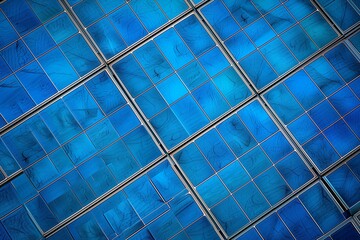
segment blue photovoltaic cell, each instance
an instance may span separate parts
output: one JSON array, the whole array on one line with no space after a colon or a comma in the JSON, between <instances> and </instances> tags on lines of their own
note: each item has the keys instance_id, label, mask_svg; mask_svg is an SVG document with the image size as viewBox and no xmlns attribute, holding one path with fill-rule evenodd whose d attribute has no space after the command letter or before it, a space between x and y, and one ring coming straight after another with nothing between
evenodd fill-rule
<instances>
[{"instance_id":1,"label":"blue photovoltaic cell","mask_svg":"<svg viewBox=\"0 0 360 240\"><path fill-rule=\"evenodd\" d=\"M282 207L269 215L260 222L255 225L255 229L251 229L250 231L243 234L237 239L256 239L255 236L259 239L316 239L322 236L329 231L345 220L339 207L325 189L320 183L317 183ZM249 238L250 234L255 237Z\"/></svg>"},{"instance_id":2,"label":"blue photovoltaic cell","mask_svg":"<svg viewBox=\"0 0 360 240\"><path fill-rule=\"evenodd\" d=\"M58 0L0 0L0 239L66 240L70 239L185 240L226 239L249 240L291 239L360 240L360 136L360 0Z\"/></svg>"},{"instance_id":3,"label":"blue photovoltaic cell","mask_svg":"<svg viewBox=\"0 0 360 240\"><path fill-rule=\"evenodd\" d=\"M290 144L258 101L254 101L230 117L174 155L176 160L181 168L192 183L201 197L213 213L225 232L230 236L265 212L314 177L312 173Z\"/></svg>"},{"instance_id":4,"label":"blue photovoltaic cell","mask_svg":"<svg viewBox=\"0 0 360 240\"><path fill-rule=\"evenodd\" d=\"M308 0L304 1L289 1L282 4L281 1L245 1L215 0L201 8L201 13L217 34L256 87L258 90L263 88L313 54L337 37L336 33L316 9Z\"/></svg>"},{"instance_id":5,"label":"blue photovoltaic cell","mask_svg":"<svg viewBox=\"0 0 360 240\"><path fill-rule=\"evenodd\" d=\"M0 49L0 128L17 118L35 106L41 103L59 91L63 89L100 65L100 62L74 24L57 0L46 1L42 0L33 1L15 0L0 4L0 28L1 32Z\"/></svg>"},{"instance_id":6,"label":"blue photovoltaic cell","mask_svg":"<svg viewBox=\"0 0 360 240\"><path fill-rule=\"evenodd\" d=\"M344 44L340 44L305 67L265 94L264 97L281 120L301 145L319 170L322 171L337 161L352 150L358 147L360 143L359 139L360 135L359 131L358 120L355 124L355 119L359 117L360 95L360 90L357 86L360 80L360 63L357 59Z\"/></svg>"},{"instance_id":7,"label":"blue photovoltaic cell","mask_svg":"<svg viewBox=\"0 0 360 240\"><path fill-rule=\"evenodd\" d=\"M330 16L333 21L339 26L341 30L345 31L347 30L360 21L359 1L355 0L336 0L332 1L324 0L318 0L319 3Z\"/></svg>"},{"instance_id":8,"label":"blue photovoltaic cell","mask_svg":"<svg viewBox=\"0 0 360 240\"><path fill-rule=\"evenodd\" d=\"M175 173L167 160L152 169L119 192L98 206L69 225L66 229L53 236L53 239L60 239L65 235L74 239L139 239L219 239L213 228L196 203Z\"/></svg>"},{"instance_id":9,"label":"blue photovoltaic cell","mask_svg":"<svg viewBox=\"0 0 360 240\"><path fill-rule=\"evenodd\" d=\"M185 0L172 0L168 1L160 0L143 0L129 1L121 0L117 1L101 0L86 0L80 1L66 0L70 5L79 19L102 52L106 59L108 59L114 56L160 27L178 16L185 11L189 9L189 7Z\"/></svg>"},{"instance_id":10,"label":"blue photovoltaic cell","mask_svg":"<svg viewBox=\"0 0 360 240\"><path fill-rule=\"evenodd\" d=\"M353 212L355 212L360 209L360 154L339 167L333 172L329 174L327 174L326 179L330 184L333 189Z\"/></svg>"},{"instance_id":11,"label":"blue photovoltaic cell","mask_svg":"<svg viewBox=\"0 0 360 240\"><path fill-rule=\"evenodd\" d=\"M8 177L20 168L25 172L10 182L1 187L1 209L0 218L6 226L7 218L2 218L19 206L27 207L36 224L45 232L86 205L160 156L161 152L145 128L137 118L133 111L106 72L102 72L55 102L22 124L2 136L0 143L0 165ZM22 225L28 220L24 219L13 224L12 229L17 230L11 237L18 240L22 234Z\"/></svg>"},{"instance_id":12,"label":"blue photovoltaic cell","mask_svg":"<svg viewBox=\"0 0 360 240\"><path fill-rule=\"evenodd\" d=\"M173 147L227 111L232 107L242 102L251 95L250 90L225 57L195 16L191 16L185 19L135 51L123 58L112 66L120 79L150 122L168 149Z\"/></svg>"}]
</instances>

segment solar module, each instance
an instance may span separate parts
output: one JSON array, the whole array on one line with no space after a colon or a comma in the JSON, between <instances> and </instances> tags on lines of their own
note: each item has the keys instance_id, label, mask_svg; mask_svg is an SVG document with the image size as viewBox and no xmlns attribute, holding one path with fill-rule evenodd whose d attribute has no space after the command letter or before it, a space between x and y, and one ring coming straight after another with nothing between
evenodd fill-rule
<instances>
[{"instance_id":1,"label":"solar module","mask_svg":"<svg viewBox=\"0 0 360 240\"><path fill-rule=\"evenodd\" d=\"M0 0L0 239L175 239L360 239L360 2L356 0L135 0Z\"/></svg>"}]
</instances>

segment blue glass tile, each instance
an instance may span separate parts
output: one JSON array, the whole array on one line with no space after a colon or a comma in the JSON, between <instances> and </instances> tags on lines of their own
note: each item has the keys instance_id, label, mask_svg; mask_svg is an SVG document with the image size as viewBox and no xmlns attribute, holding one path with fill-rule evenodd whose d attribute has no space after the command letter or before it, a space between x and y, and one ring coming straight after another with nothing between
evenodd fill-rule
<instances>
[{"instance_id":1,"label":"blue glass tile","mask_svg":"<svg viewBox=\"0 0 360 240\"><path fill-rule=\"evenodd\" d=\"M299 20L305 17L311 13L315 10L315 7L313 6L309 0L304 0L306 1L300 0L291 0L293 1L288 1L286 2L286 6L290 11L293 16L298 20Z\"/></svg>"},{"instance_id":2,"label":"blue glass tile","mask_svg":"<svg viewBox=\"0 0 360 240\"><path fill-rule=\"evenodd\" d=\"M285 46L278 38L277 38L272 41L261 48L261 51L274 69L280 75L284 73L290 69L296 64L297 64L297 61L291 53Z\"/></svg>"},{"instance_id":3,"label":"blue glass tile","mask_svg":"<svg viewBox=\"0 0 360 240\"><path fill-rule=\"evenodd\" d=\"M279 217L276 213L274 213L268 217L263 221L259 223L256 227L262 236L266 239L294 239L284 223Z\"/></svg>"},{"instance_id":4,"label":"blue glass tile","mask_svg":"<svg viewBox=\"0 0 360 240\"><path fill-rule=\"evenodd\" d=\"M57 44L61 43L63 41L78 32L78 30L72 22L70 18L69 18L67 14L64 13L52 20L44 26L49 32L52 37Z\"/></svg>"},{"instance_id":5,"label":"blue glass tile","mask_svg":"<svg viewBox=\"0 0 360 240\"><path fill-rule=\"evenodd\" d=\"M283 160L278 163L277 167L280 173L292 189L296 189L303 185L307 182L312 179L313 175L308 169L308 167L304 162L296 153L292 153ZM294 172L298 172L300 174L293 174Z\"/></svg>"},{"instance_id":6,"label":"blue glass tile","mask_svg":"<svg viewBox=\"0 0 360 240\"><path fill-rule=\"evenodd\" d=\"M110 119L105 119L105 120L98 123L89 129L88 129L86 133L91 141L92 141L95 147L99 150L103 148L113 142L117 139L119 138L119 136L114 127L109 120Z\"/></svg>"},{"instance_id":7,"label":"blue glass tile","mask_svg":"<svg viewBox=\"0 0 360 240\"><path fill-rule=\"evenodd\" d=\"M203 66L209 75L212 77L227 67L229 64L228 60L227 60L218 47L216 47L211 50L202 56L200 57L199 61ZM216 61L213 60L216 59Z\"/></svg>"},{"instance_id":8,"label":"blue glass tile","mask_svg":"<svg viewBox=\"0 0 360 240\"><path fill-rule=\"evenodd\" d=\"M280 33L296 23L295 19L293 18L287 10L287 9L282 6L278 8L266 15L265 18L274 30L278 33ZM293 2L295 1L290 1Z\"/></svg>"},{"instance_id":9,"label":"blue glass tile","mask_svg":"<svg viewBox=\"0 0 360 240\"><path fill-rule=\"evenodd\" d=\"M280 1L278 0L272 0L264 2L265 1L257 0L252 0L252 1L257 8L262 12L267 12L271 10L273 8L280 4Z\"/></svg>"},{"instance_id":10,"label":"blue glass tile","mask_svg":"<svg viewBox=\"0 0 360 240\"><path fill-rule=\"evenodd\" d=\"M256 142L244 125L236 115L229 118L224 122L218 126L218 129L220 133L224 138L226 142L236 155L237 156L239 156L243 154L249 150L256 145Z\"/></svg>"},{"instance_id":11,"label":"blue glass tile","mask_svg":"<svg viewBox=\"0 0 360 240\"><path fill-rule=\"evenodd\" d=\"M267 22L262 18L259 19L245 29L244 33L245 32L255 44L258 47L262 45L267 42L274 37L275 37L275 34Z\"/></svg>"},{"instance_id":12,"label":"blue glass tile","mask_svg":"<svg viewBox=\"0 0 360 240\"><path fill-rule=\"evenodd\" d=\"M165 14L169 19L173 19L174 18L183 12L188 9L188 5L187 5L186 1L180 0L170 0L172 1L164 0L156 0L157 4L158 3L165 13Z\"/></svg>"},{"instance_id":13,"label":"blue glass tile","mask_svg":"<svg viewBox=\"0 0 360 240\"><path fill-rule=\"evenodd\" d=\"M64 101L67 106L81 126L84 129L88 127L99 120L104 116L103 114L97 105L95 101L90 95L88 91L84 87L80 87L68 95L64 97Z\"/></svg>"},{"instance_id":14,"label":"blue glass tile","mask_svg":"<svg viewBox=\"0 0 360 240\"><path fill-rule=\"evenodd\" d=\"M65 57L58 48L57 48L42 56L39 60L39 62L46 72L53 83L57 89L62 89L66 87L73 82L78 79L78 75Z\"/></svg>"},{"instance_id":15,"label":"blue glass tile","mask_svg":"<svg viewBox=\"0 0 360 240\"><path fill-rule=\"evenodd\" d=\"M146 35L147 33L145 29L141 24L139 20L128 6L124 6L116 11L110 15L109 14L109 19L111 20L115 27L121 35L124 40L126 44L130 45L134 43L138 40Z\"/></svg>"},{"instance_id":16,"label":"blue glass tile","mask_svg":"<svg viewBox=\"0 0 360 240\"><path fill-rule=\"evenodd\" d=\"M256 178L255 181L256 184L269 202L272 205L276 203L287 196L287 195L291 193L291 189L290 188L285 181L276 170L272 167Z\"/></svg>"},{"instance_id":17,"label":"blue glass tile","mask_svg":"<svg viewBox=\"0 0 360 240\"><path fill-rule=\"evenodd\" d=\"M334 31L318 11L314 13L305 19L301 22L301 25L309 36L315 43L319 48L323 47L336 38L337 36L336 32Z\"/></svg>"},{"instance_id":18,"label":"blue glass tile","mask_svg":"<svg viewBox=\"0 0 360 240\"><path fill-rule=\"evenodd\" d=\"M264 171L272 165L272 164L270 160L265 154L260 147L257 147L247 153L241 158L241 162L248 172L253 178L255 177Z\"/></svg>"},{"instance_id":19,"label":"blue glass tile","mask_svg":"<svg viewBox=\"0 0 360 240\"><path fill-rule=\"evenodd\" d=\"M174 104L172 108L174 113L180 122L181 122L185 129L188 133L190 135L194 133L198 130L205 126L209 121L196 103L194 99L189 95L179 101L175 104Z\"/></svg>"},{"instance_id":20,"label":"blue glass tile","mask_svg":"<svg viewBox=\"0 0 360 240\"><path fill-rule=\"evenodd\" d=\"M329 98L330 103L332 104L339 114L344 115L345 115L349 112L355 108L360 105L360 101L348 87L345 87L333 95Z\"/></svg>"},{"instance_id":21,"label":"blue glass tile","mask_svg":"<svg viewBox=\"0 0 360 240\"><path fill-rule=\"evenodd\" d=\"M187 90L179 78L176 74L174 74L169 77L159 84L157 87L159 91L164 98L168 104L172 104L175 101L187 94L188 92Z\"/></svg>"},{"instance_id":22,"label":"blue glass tile","mask_svg":"<svg viewBox=\"0 0 360 240\"><path fill-rule=\"evenodd\" d=\"M188 237L189 236L190 239L220 239L211 225L208 220L204 217L201 218L201 219L194 223L186 229L186 233Z\"/></svg>"},{"instance_id":23,"label":"blue glass tile","mask_svg":"<svg viewBox=\"0 0 360 240\"><path fill-rule=\"evenodd\" d=\"M313 62L307 66L305 68L306 71L323 93L328 96L345 84L345 83L331 65L326 60L324 57L320 57Z\"/></svg>"},{"instance_id":24,"label":"blue glass tile","mask_svg":"<svg viewBox=\"0 0 360 240\"><path fill-rule=\"evenodd\" d=\"M289 123L288 127L291 132L295 137L300 144L303 144L309 140L313 137L317 135L320 131L318 127L315 124L310 118L308 114L304 114L290 124ZM302 130L306 128L306 131Z\"/></svg>"},{"instance_id":25,"label":"blue glass tile","mask_svg":"<svg viewBox=\"0 0 360 240\"><path fill-rule=\"evenodd\" d=\"M241 166L238 161L234 161L234 162L230 164L221 171L219 172L219 176L226 186L231 192L233 192L237 189L242 186L251 179L244 169L245 168Z\"/></svg>"},{"instance_id":26,"label":"blue glass tile","mask_svg":"<svg viewBox=\"0 0 360 240\"><path fill-rule=\"evenodd\" d=\"M135 128L140 125L140 122L129 105L126 105L126 106L117 111L112 115L109 118L112 123L112 124L120 136L123 136Z\"/></svg>"},{"instance_id":27,"label":"blue glass tile","mask_svg":"<svg viewBox=\"0 0 360 240\"><path fill-rule=\"evenodd\" d=\"M34 0L30 1L26 1L31 7L34 12L41 21L44 22L52 18L58 14L63 11L63 8L57 0Z\"/></svg>"},{"instance_id":28,"label":"blue glass tile","mask_svg":"<svg viewBox=\"0 0 360 240\"><path fill-rule=\"evenodd\" d=\"M330 182L331 186L346 204L350 209L352 207L360 201L360 199L358 193L360 190L360 183L359 179L358 179L347 165L343 165L327 176L326 175L326 179Z\"/></svg>"},{"instance_id":29,"label":"blue glass tile","mask_svg":"<svg viewBox=\"0 0 360 240\"><path fill-rule=\"evenodd\" d=\"M294 75L289 78L285 81L285 84L303 107L307 110L309 109L319 102L324 99L324 95L321 92L317 87L306 74L304 71L299 71Z\"/></svg>"},{"instance_id":30,"label":"blue glass tile","mask_svg":"<svg viewBox=\"0 0 360 240\"><path fill-rule=\"evenodd\" d=\"M353 224L349 222L334 233L331 236L331 238L335 240L346 239L360 239L360 235L359 230L356 229Z\"/></svg>"},{"instance_id":31,"label":"blue glass tile","mask_svg":"<svg viewBox=\"0 0 360 240\"><path fill-rule=\"evenodd\" d=\"M41 239L42 237L41 233L39 231L34 224L31 219L25 208L22 207L16 211L9 215L9 216L2 220L2 223L4 227L8 233L12 240L13 239Z\"/></svg>"},{"instance_id":32,"label":"blue glass tile","mask_svg":"<svg viewBox=\"0 0 360 240\"><path fill-rule=\"evenodd\" d=\"M221 200L229 195L229 193L225 187L217 176L213 176L202 183L196 188L197 192L201 195L204 201L209 207L213 207L213 205L217 203Z\"/></svg>"},{"instance_id":33,"label":"blue glass tile","mask_svg":"<svg viewBox=\"0 0 360 240\"><path fill-rule=\"evenodd\" d=\"M230 235L234 234L239 228L249 222L247 218L244 213L236 203L234 199L230 196L220 203L213 208L212 211L213 213L220 223L220 224L227 234Z\"/></svg>"},{"instance_id":34,"label":"blue glass tile","mask_svg":"<svg viewBox=\"0 0 360 240\"><path fill-rule=\"evenodd\" d=\"M322 130L328 127L338 120L340 117L338 113L335 110L330 104L328 101L324 101L309 111L310 118L311 117L318 127ZM323 117L326 116L326 118Z\"/></svg>"},{"instance_id":35,"label":"blue glass tile","mask_svg":"<svg viewBox=\"0 0 360 240\"><path fill-rule=\"evenodd\" d=\"M239 204L250 219L253 219L262 213L266 210L270 208L270 204L266 201L264 197L256 187L254 183L251 182L246 185L234 193L234 197Z\"/></svg>"},{"instance_id":36,"label":"blue glass tile","mask_svg":"<svg viewBox=\"0 0 360 240\"><path fill-rule=\"evenodd\" d=\"M225 44L226 46L235 58L236 60L240 60L246 56L250 53L255 50L255 46L245 34L244 32L239 32L231 38L225 41ZM237 46L239 42L243 43L241 47Z\"/></svg>"},{"instance_id":37,"label":"blue glass tile","mask_svg":"<svg viewBox=\"0 0 360 240\"><path fill-rule=\"evenodd\" d=\"M335 162L339 157L338 153L335 150L330 144L328 140L325 138L323 134L321 134L312 139L303 146L305 150L313 162L314 162L318 169L323 170Z\"/></svg>"},{"instance_id":38,"label":"blue glass tile","mask_svg":"<svg viewBox=\"0 0 360 240\"><path fill-rule=\"evenodd\" d=\"M73 9L75 13L78 17L84 26L87 26L99 19L104 15L104 13L101 9L96 0L85 0L80 2L80 3L73 7Z\"/></svg>"},{"instance_id":39,"label":"blue glass tile","mask_svg":"<svg viewBox=\"0 0 360 240\"><path fill-rule=\"evenodd\" d=\"M168 148L174 147L177 144L185 139L188 135L185 129L174 114L170 109L167 109L152 119L150 122L159 136Z\"/></svg>"},{"instance_id":40,"label":"blue glass tile","mask_svg":"<svg viewBox=\"0 0 360 240\"><path fill-rule=\"evenodd\" d=\"M240 30L240 27L236 22L231 16L230 13L225 7L222 1L220 0L215 0L202 9L201 12L205 17L210 24L214 29L221 39L224 40L235 33L239 30Z\"/></svg>"},{"instance_id":41,"label":"blue glass tile","mask_svg":"<svg viewBox=\"0 0 360 240\"><path fill-rule=\"evenodd\" d=\"M152 88L137 98L136 101L139 106L140 107L147 118L151 118L158 113L167 107L167 105L165 101L156 88Z\"/></svg>"},{"instance_id":42,"label":"blue glass tile","mask_svg":"<svg viewBox=\"0 0 360 240\"><path fill-rule=\"evenodd\" d=\"M215 44L214 42L200 23L193 14L191 16L185 19L175 26L175 28L179 33L182 37L182 38L189 47L191 51L196 55L194 56L199 56L212 47L216 45Z\"/></svg>"},{"instance_id":43,"label":"blue glass tile","mask_svg":"<svg viewBox=\"0 0 360 240\"><path fill-rule=\"evenodd\" d=\"M235 239L238 240L245 240L247 239L260 240L262 239L259 235L257 231L253 228L251 228L251 229L239 237Z\"/></svg>"},{"instance_id":44,"label":"blue glass tile","mask_svg":"<svg viewBox=\"0 0 360 240\"><path fill-rule=\"evenodd\" d=\"M244 27L260 17L260 13L259 12L254 5L252 1L242 0L238 1L224 0L223 1L232 14L232 18L233 16L237 22L238 23L239 23L241 27Z\"/></svg>"},{"instance_id":45,"label":"blue glass tile","mask_svg":"<svg viewBox=\"0 0 360 240\"><path fill-rule=\"evenodd\" d=\"M231 106L235 106L236 105L241 101L242 101L247 98L252 94L248 87L247 86L234 69L235 68L229 68L223 72L215 77L213 80L216 86L221 92Z\"/></svg>"},{"instance_id":46,"label":"blue glass tile","mask_svg":"<svg viewBox=\"0 0 360 240\"><path fill-rule=\"evenodd\" d=\"M233 160L235 159L235 157L219 135L216 131L217 130L211 130L204 135L196 141L197 144L213 168L217 171L221 169Z\"/></svg>"},{"instance_id":47,"label":"blue glass tile","mask_svg":"<svg viewBox=\"0 0 360 240\"><path fill-rule=\"evenodd\" d=\"M209 78L202 66L201 66L199 62L195 61L194 61L189 64L177 72L180 77L190 91L196 88L206 81ZM240 81L242 82L241 78Z\"/></svg>"},{"instance_id":48,"label":"blue glass tile","mask_svg":"<svg viewBox=\"0 0 360 240\"><path fill-rule=\"evenodd\" d=\"M156 29L168 21L159 7L154 0L150 0L148 1L132 1L131 0L130 5L136 14L145 26L149 32L150 32Z\"/></svg>"},{"instance_id":49,"label":"blue glass tile","mask_svg":"<svg viewBox=\"0 0 360 240\"><path fill-rule=\"evenodd\" d=\"M287 46L294 54L296 58L300 61L304 60L308 57L318 49L315 45L298 24L288 30L284 33L282 34L282 38Z\"/></svg>"},{"instance_id":50,"label":"blue glass tile","mask_svg":"<svg viewBox=\"0 0 360 240\"><path fill-rule=\"evenodd\" d=\"M320 4L335 22L341 29L345 31L360 20L360 16L358 12L352 6L349 1L345 0L338 0L332 1L324 0L320 0L319 2Z\"/></svg>"},{"instance_id":51,"label":"blue glass tile","mask_svg":"<svg viewBox=\"0 0 360 240\"><path fill-rule=\"evenodd\" d=\"M258 103L257 101L250 105L246 108L239 111L239 114L241 118L247 126L254 136L258 142L262 141L273 133L278 130L278 128L271 119L259 102Z\"/></svg>"},{"instance_id":52,"label":"blue glass tile","mask_svg":"<svg viewBox=\"0 0 360 240\"><path fill-rule=\"evenodd\" d=\"M261 54L257 52L254 52L239 63L249 77L258 89L262 88L274 80L277 76L275 72ZM253 67L255 66L259 65L258 66L260 67Z\"/></svg>"},{"instance_id":53,"label":"blue glass tile","mask_svg":"<svg viewBox=\"0 0 360 240\"><path fill-rule=\"evenodd\" d=\"M47 31L44 27L40 27L25 37L24 40L27 45L33 54L37 57L43 54L52 48L56 46L56 44Z\"/></svg>"},{"instance_id":54,"label":"blue glass tile","mask_svg":"<svg viewBox=\"0 0 360 240\"><path fill-rule=\"evenodd\" d=\"M18 36L16 32L12 26L11 26L10 22L6 19L5 15L1 12L0 13L0 31L2 32L2 36L0 40L0 49L1 49L9 44L14 41L18 39Z\"/></svg>"},{"instance_id":55,"label":"blue glass tile","mask_svg":"<svg viewBox=\"0 0 360 240\"><path fill-rule=\"evenodd\" d=\"M335 204L324 188L318 183L310 189L305 192L299 196L299 198L317 223L319 225L323 232L327 232L337 225L342 222L345 218L341 213L339 209Z\"/></svg>"},{"instance_id":56,"label":"blue glass tile","mask_svg":"<svg viewBox=\"0 0 360 240\"><path fill-rule=\"evenodd\" d=\"M86 42L82 35L78 34L72 38L64 43L60 47L64 54L75 69L79 74L81 76L82 76L89 72L100 65L100 62L94 53Z\"/></svg>"},{"instance_id":57,"label":"blue glass tile","mask_svg":"<svg viewBox=\"0 0 360 240\"><path fill-rule=\"evenodd\" d=\"M207 82L193 92L193 96L210 119L212 120L218 117L223 113L227 111L230 107L229 106L225 100L219 93L213 83L209 82Z\"/></svg>"},{"instance_id":58,"label":"blue glass tile","mask_svg":"<svg viewBox=\"0 0 360 240\"><path fill-rule=\"evenodd\" d=\"M22 40L19 40L14 43L3 49L0 53L6 62L10 67L13 71L15 71L32 61L34 59L29 50L26 46Z\"/></svg>"},{"instance_id":59,"label":"blue glass tile","mask_svg":"<svg viewBox=\"0 0 360 240\"><path fill-rule=\"evenodd\" d=\"M0 104L1 114L6 121L9 122L15 119L30 109L35 106L35 104L26 91L25 91L16 77L12 75L6 79L0 82Z\"/></svg>"},{"instance_id":60,"label":"blue glass tile","mask_svg":"<svg viewBox=\"0 0 360 240\"><path fill-rule=\"evenodd\" d=\"M111 0L99 0L97 1L102 8L106 13L108 13L116 8L121 5L125 3L125 0L123 0L115 1L115 2Z\"/></svg>"},{"instance_id":61,"label":"blue glass tile","mask_svg":"<svg viewBox=\"0 0 360 240\"><path fill-rule=\"evenodd\" d=\"M170 63L175 69L178 69L193 59L193 57L191 53L185 44L180 38L173 28L172 28L163 33L155 39L155 43L157 44L164 55Z\"/></svg>"},{"instance_id":62,"label":"blue glass tile","mask_svg":"<svg viewBox=\"0 0 360 240\"><path fill-rule=\"evenodd\" d=\"M4 2L1 6L1 8L4 12L6 16L10 21L20 35L23 35L31 31L41 24L38 18L25 0L17 0L15 1L10 1Z\"/></svg>"},{"instance_id":63,"label":"blue glass tile","mask_svg":"<svg viewBox=\"0 0 360 240\"><path fill-rule=\"evenodd\" d=\"M355 78L360 74L360 63L344 44L340 44L335 48L326 53L325 57L329 60L329 61L335 68L343 79L347 82L349 82Z\"/></svg>"},{"instance_id":64,"label":"blue glass tile","mask_svg":"<svg viewBox=\"0 0 360 240\"><path fill-rule=\"evenodd\" d=\"M90 34L106 58L110 58L119 52L120 52L126 48L126 45L123 39L113 27L108 19L102 19L89 27L88 30Z\"/></svg>"},{"instance_id":65,"label":"blue glass tile","mask_svg":"<svg viewBox=\"0 0 360 240\"><path fill-rule=\"evenodd\" d=\"M316 238L322 235L322 234L319 228L316 224L311 218L309 214L305 209L303 205L302 205L297 198L286 205L286 206L279 210L279 214L282 219L292 233L296 239L311 239Z\"/></svg>"}]
</instances>

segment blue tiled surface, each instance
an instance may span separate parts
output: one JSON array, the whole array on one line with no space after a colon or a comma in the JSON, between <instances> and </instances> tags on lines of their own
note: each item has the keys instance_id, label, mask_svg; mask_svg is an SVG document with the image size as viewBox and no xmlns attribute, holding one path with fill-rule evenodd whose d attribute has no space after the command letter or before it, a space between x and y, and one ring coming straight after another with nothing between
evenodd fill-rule
<instances>
[{"instance_id":1,"label":"blue tiled surface","mask_svg":"<svg viewBox=\"0 0 360 240\"><path fill-rule=\"evenodd\" d=\"M360 65L359 0L268 0L117 0L8 0L0 4L0 239L153 239L157 240L220 239L359 239L360 181L359 160L360 122Z\"/></svg>"},{"instance_id":2,"label":"blue tiled surface","mask_svg":"<svg viewBox=\"0 0 360 240\"><path fill-rule=\"evenodd\" d=\"M201 13L245 72L257 89L261 89L266 86L310 56L336 38L337 34L316 9L309 0L300 0L282 1L278 0L270 1L251 1L243 0L239 1L223 0L215 0L201 8Z\"/></svg>"},{"instance_id":3,"label":"blue tiled surface","mask_svg":"<svg viewBox=\"0 0 360 240\"><path fill-rule=\"evenodd\" d=\"M129 1L121 0L117 1L99 0L65 0L70 4L76 15L106 58L109 59L120 52L151 33L155 30L177 17L190 8L185 0L173 0L169 1L161 0L141 0Z\"/></svg>"},{"instance_id":4,"label":"blue tiled surface","mask_svg":"<svg viewBox=\"0 0 360 240\"><path fill-rule=\"evenodd\" d=\"M88 213L69 225L66 230L55 235L51 239L59 239L70 238L70 234L73 239L123 239L128 238L133 240L138 239L219 239L212 227L192 197L176 175L172 169L168 161L164 161L153 169L98 206Z\"/></svg>"},{"instance_id":5,"label":"blue tiled surface","mask_svg":"<svg viewBox=\"0 0 360 240\"><path fill-rule=\"evenodd\" d=\"M137 118L135 114L106 72L102 72L90 80L11 131L1 137L1 165L5 173L9 176L17 170L22 169L24 173L10 182L1 187L1 218L5 222L7 213L20 207L26 207L44 233L56 224L73 214L107 191L156 159L162 154L147 130ZM21 225L16 225L13 229L21 230Z\"/></svg>"},{"instance_id":6,"label":"blue tiled surface","mask_svg":"<svg viewBox=\"0 0 360 240\"><path fill-rule=\"evenodd\" d=\"M100 62L81 34L57 0L46 1L14 0L0 4L0 27L1 31L0 44L0 120L0 128L15 119L69 85L100 65Z\"/></svg>"},{"instance_id":7,"label":"blue tiled surface","mask_svg":"<svg viewBox=\"0 0 360 240\"><path fill-rule=\"evenodd\" d=\"M331 165L335 163L342 157L359 146L360 140L359 123L360 88L356 87L360 84L360 62L356 57L344 44L340 44L326 53L286 80L272 89L263 96L284 124L290 131L309 156L317 168L322 171Z\"/></svg>"},{"instance_id":8,"label":"blue tiled surface","mask_svg":"<svg viewBox=\"0 0 360 240\"><path fill-rule=\"evenodd\" d=\"M196 17L191 15L141 47L114 64L113 69L120 79L168 149L172 148L233 107L247 99L252 93L244 81L234 69Z\"/></svg>"},{"instance_id":9,"label":"blue tiled surface","mask_svg":"<svg viewBox=\"0 0 360 240\"><path fill-rule=\"evenodd\" d=\"M226 233L230 236L243 227L281 201L314 177L309 168L294 150L288 141L272 120L258 101L254 101L205 134L183 149L175 154L175 158L181 168L194 186L196 190L213 213Z\"/></svg>"}]
</instances>

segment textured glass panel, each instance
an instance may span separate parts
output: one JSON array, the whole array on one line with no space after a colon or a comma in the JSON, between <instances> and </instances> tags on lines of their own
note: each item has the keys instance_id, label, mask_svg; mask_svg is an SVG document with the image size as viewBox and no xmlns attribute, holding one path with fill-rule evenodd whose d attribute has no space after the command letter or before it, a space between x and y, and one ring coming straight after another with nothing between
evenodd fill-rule
<instances>
[{"instance_id":1,"label":"textured glass panel","mask_svg":"<svg viewBox=\"0 0 360 240\"><path fill-rule=\"evenodd\" d=\"M313 175L306 164L299 156L259 102L254 100L248 105L197 139L192 144L177 152L174 156L179 165L194 186L196 190L206 204L215 215L220 224L228 235L232 235L248 223L261 215L273 206L312 179Z\"/></svg>"},{"instance_id":2,"label":"textured glass panel","mask_svg":"<svg viewBox=\"0 0 360 240\"><path fill-rule=\"evenodd\" d=\"M316 12L316 8L308 1L288 1L279 7L281 2L277 0L271 1L241 1L215 0L200 9L202 14L216 33L220 38L244 70L258 90L271 83L297 65L303 60L312 55L325 45L337 37L336 33L321 15ZM258 52L250 54L254 50Z\"/></svg>"},{"instance_id":3,"label":"textured glass panel","mask_svg":"<svg viewBox=\"0 0 360 240\"><path fill-rule=\"evenodd\" d=\"M194 14L174 26L139 48L132 54L121 59L112 66L114 70L130 93L155 130L168 149L172 148L203 127L220 116L234 106L245 100L251 93L247 86L228 61L220 49L216 45Z\"/></svg>"},{"instance_id":4,"label":"textured glass panel","mask_svg":"<svg viewBox=\"0 0 360 240\"><path fill-rule=\"evenodd\" d=\"M319 170L322 171L337 161L343 156L359 146L359 137L357 128L354 124L354 117L356 116L359 105L358 91L357 87L351 88L350 85L357 86L357 78L359 74L358 67L360 63L344 44L340 44L325 54L325 57L320 57L287 79L281 84L272 89L264 95L267 101L278 116L301 145Z\"/></svg>"},{"instance_id":5,"label":"textured glass panel","mask_svg":"<svg viewBox=\"0 0 360 240\"><path fill-rule=\"evenodd\" d=\"M2 206L6 206L3 211L8 213L22 204L26 206L32 215L35 222L44 231L48 230L127 178L140 169L159 157L161 153L158 147L145 128L138 119L106 72L102 72L81 86L55 102L22 124L2 136L1 149L1 166L5 173L10 175L19 168L17 163L26 173L16 178L0 189L4 194ZM33 196L37 197L30 201Z\"/></svg>"}]
</instances>

